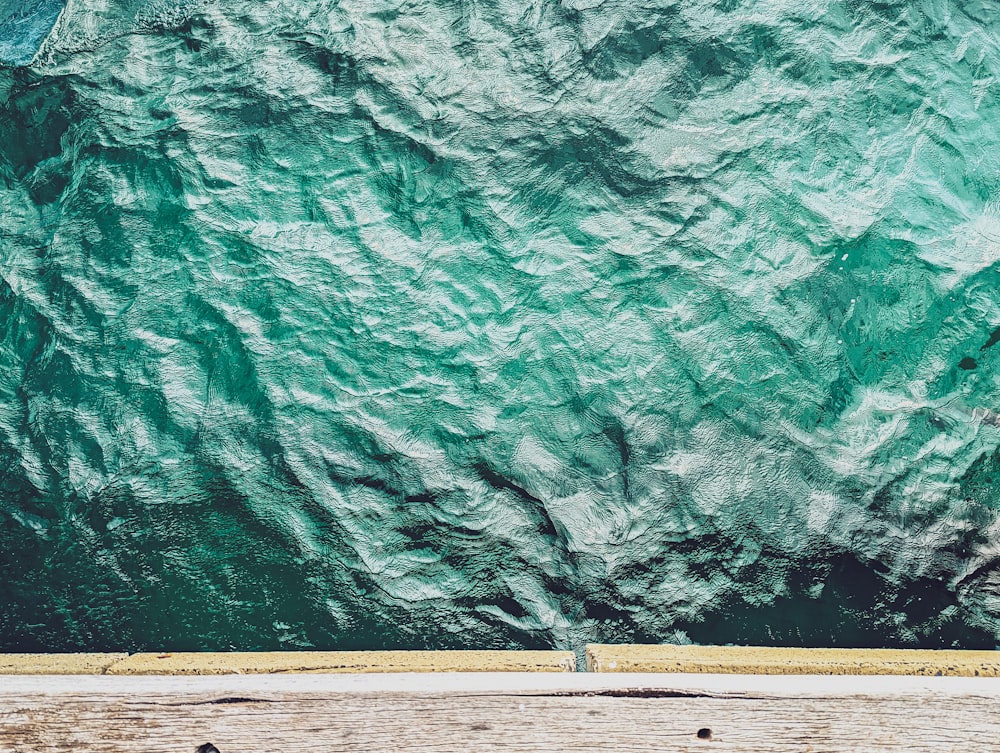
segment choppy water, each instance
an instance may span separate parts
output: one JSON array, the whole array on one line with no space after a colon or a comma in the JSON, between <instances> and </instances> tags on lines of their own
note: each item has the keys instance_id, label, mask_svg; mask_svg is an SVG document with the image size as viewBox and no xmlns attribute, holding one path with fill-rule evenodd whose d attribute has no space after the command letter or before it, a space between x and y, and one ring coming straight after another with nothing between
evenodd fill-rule
<instances>
[{"instance_id":1,"label":"choppy water","mask_svg":"<svg viewBox=\"0 0 1000 753\"><path fill-rule=\"evenodd\" d=\"M21 65L29 63L55 23L64 6L63 0L0 0L0 62L9 65Z\"/></svg>"},{"instance_id":2,"label":"choppy water","mask_svg":"<svg viewBox=\"0 0 1000 753\"><path fill-rule=\"evenodd\" d=\"M73 0L35 56L61 5L0 2L0 59L29 66L0 71L0 649L578 646L588 640L730 641L803 645L995 646L1000 628L1000 382L1000 42L1000 12L987 0L763 1L276 0L170 3Z\"/></svg>"}]
</instances>

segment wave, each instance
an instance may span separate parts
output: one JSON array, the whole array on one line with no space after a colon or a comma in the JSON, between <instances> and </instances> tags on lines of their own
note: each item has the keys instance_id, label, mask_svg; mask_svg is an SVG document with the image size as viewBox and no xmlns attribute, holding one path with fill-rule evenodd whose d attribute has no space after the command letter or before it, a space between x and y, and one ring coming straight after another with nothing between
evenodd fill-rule
<instances>
[{"instance_id":1,"label":"wave","mask_svg":"<svg viewBox=\"0 0 1000 753\"><path fill-rule=\"evenodd\" d=\"M64 8L64 0L0 0L0 65L13 66L21 66L29 64L57 21Z\"/></svg>"}]
</instances>

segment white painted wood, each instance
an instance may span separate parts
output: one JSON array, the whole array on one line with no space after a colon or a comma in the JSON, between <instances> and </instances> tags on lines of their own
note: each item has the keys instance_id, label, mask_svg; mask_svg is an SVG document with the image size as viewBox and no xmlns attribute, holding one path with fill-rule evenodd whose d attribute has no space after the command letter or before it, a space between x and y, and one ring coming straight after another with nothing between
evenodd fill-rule
<instances>
[{"instance_id":1,"label":"white painted wood","mask_svg":"<svg viewBox=\"0 0 1000 753\"><path fill-rule=\"evenodd\" d=\"M0 677L0 751L108 753L193 753L197 746L210 742L222 753L451 753L497 751L544 753L607 751L733 753L898 751L930 753L1000 751L1000 680L983 678L797 676L514 674L477 673L418 675L272 675L193 677L28 676ZM712 729L711 739L699 739L699 729Z\"/></svg>"}]
</instances>

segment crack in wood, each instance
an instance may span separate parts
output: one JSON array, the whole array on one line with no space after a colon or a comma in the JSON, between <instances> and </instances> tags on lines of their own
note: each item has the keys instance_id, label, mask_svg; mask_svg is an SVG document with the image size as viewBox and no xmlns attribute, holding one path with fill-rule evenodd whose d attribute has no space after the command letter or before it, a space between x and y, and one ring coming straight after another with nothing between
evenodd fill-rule
<instances>
[{"instance_id":1,"label":"crack in wood","mask_svg":"<svg viewBox=\"0 0 1000 753\"><path fill-rule=\"evenodd\" d=\"M241 697L223 697L206 700L185 700L169 702L156 699L136 700L126 702L126 706L147 706L170 707L217 705L291 703L295 703L297 699L276 699ZM325 698L322 700L330 700Z\"/></svg>"},{"instance_id":2,"label":"crack in wood","mask_svg":"<svg viewBox=\"0 0 1000 753\"><path fill-rule=\"evenodd\" d=\"M268 703L273 702L269 699L267 699L244 697L225 697L221 698L201 702L195 705L218 704L233 704L256 703Z\"/></svg>"},{"instance_id":3,"label":"crack in wood","mask_svg":"<svg viewBox=\"0 0 1000 753\"><path fill-rule=\"evenodd\" d=\"M619 689L607 689L571 691L556 691L541 693L517 694L521 697L598 697L660 699L669 698L684 698L731 699L754 700L760 697L739 693L722 693L693 690L657 689L649 688L621 688Z\"/></svg>"}]
</instances>

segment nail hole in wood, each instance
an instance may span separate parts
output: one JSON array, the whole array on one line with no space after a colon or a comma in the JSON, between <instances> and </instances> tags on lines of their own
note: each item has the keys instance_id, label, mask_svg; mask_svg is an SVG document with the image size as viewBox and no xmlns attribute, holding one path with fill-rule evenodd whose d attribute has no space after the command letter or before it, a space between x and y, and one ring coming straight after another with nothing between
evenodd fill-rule
<instances>
[{"instance_id":1,"label":"nail hole in wood","mask_svg":"<svg viewBox=\"0 0 1000 753\"><path fill-rule=\"evenodd\" d=\"M196 749L196 753L220 753L219 749L210 742L201 745Z\"/></svg>"},{"instance_id":2,"label":"nail hole in wood","mask_svg":"<svg viewBox=\"0 0 1000 753\"><path fill-rule=\"evenodd\" d=\"M698 739L707 740L713 740L713 731L709 728L702 728L697 731L696 735Z\"/></svg>"}]
</instances>

